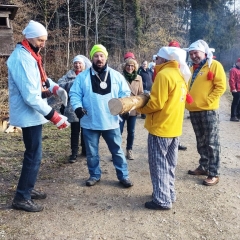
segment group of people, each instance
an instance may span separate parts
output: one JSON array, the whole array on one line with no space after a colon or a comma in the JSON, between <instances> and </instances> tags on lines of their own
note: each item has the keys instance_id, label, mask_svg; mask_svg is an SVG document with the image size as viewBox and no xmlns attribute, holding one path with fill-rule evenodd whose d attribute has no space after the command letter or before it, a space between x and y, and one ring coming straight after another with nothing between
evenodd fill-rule
<instances>
[{"instance_id":1,"label":"group of people","mask_svg":"<svg viewBox=\"0 0 240 240\"><path fill-rule=\"evenodd\" d=\"M101 135L109 147L119 183L126 188L132 187L133 183L129 177L128 164L122 146L122 133L126 122L127 126L127 134L126 155L129 160L135 159L132 152L136 119L138 114L146 115L145 126L149 133L147 142L148 146L148 160L153 189L152 200L144 204L146 208L157 210L169 210L176 199L174 184L175 180L175 171L178 155L179 137L182 133L183 116L185 107L189 110L191 120L196 137L198 154L200 154L199 165L195 170L188 170L190 175L204 175L208 177L203 181L204 185L211 186L217 184L219 180L219 173L220 151L218 113L219 100L226 88L226 77L222 65L217 61L212 59L211 51L205 41L199 40L191 44L188 50L193 63L191 71L186 63L186 51L177 46L169 46L160 48L156 56L154 72L154 81L144 83L145 69L148 62L142 62L142 69L138 68L138 64L133 53L129 52L125 54L121 73L111 68L107 63L108 55L107 49L101 44L94 45L90 52L90 61L82 55L77 55L73 60L74 69L70 71L59 80L57 84L47 77L42 65L41 57L39 53L44 46L47 39L47 32L44 26L37 22L31 20L23 31L24 40L17 45L7 62L9 74L9 103L10 123L23 129L23 138L25 149L22 170L12 204L13 208L33 212L43 211L43 207L32 200L47 198L47 194L34 188L41 161L42 153L41 137L43 124L49 121L61 129L71 126L71 147L72 153L69 159L70 162L75 162L78 154L79 135L81 127L81 137L82 153L86 155L89 177L86 182L86 186L92 187L101 180L101 173L99 151L99 141ZM141 94L145 92L150 94L150 99L146 105L138 109L115 116L111 115L108 106L109 100L113 98L122 98ZM57 95L62 99L61 115L47 104L47 98L53 94Z\"/></svg>"}]
</instances>

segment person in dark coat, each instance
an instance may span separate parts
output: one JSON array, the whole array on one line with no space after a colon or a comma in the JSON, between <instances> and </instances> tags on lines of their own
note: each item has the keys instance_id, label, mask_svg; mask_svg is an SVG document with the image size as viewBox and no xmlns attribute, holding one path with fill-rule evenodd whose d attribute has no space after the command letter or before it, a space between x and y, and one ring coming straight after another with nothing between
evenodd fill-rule
<instances>
[{"instance_id":1,"label":"person in dark coat","mask_svg":"<svg viewBox=\"0 0 240 240\"><path fill-rule=\"evenodd\" d=\"M141 76L142 77L143 87L144 93L150 93L152 85L152 75L149 68L148 67L148 63L145 59L143 62L142 60L142 64L141 66L138 70L137 74ZM146 115L145 114L141 114L141 118L144 119L146 118Z\"/></svg>"}]
</instances>

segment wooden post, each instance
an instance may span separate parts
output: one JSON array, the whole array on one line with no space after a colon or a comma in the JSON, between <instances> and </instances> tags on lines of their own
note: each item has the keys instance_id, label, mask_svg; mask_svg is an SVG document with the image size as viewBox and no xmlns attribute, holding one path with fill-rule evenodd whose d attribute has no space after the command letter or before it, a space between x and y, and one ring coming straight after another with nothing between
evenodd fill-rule
<instances>
[{"instance_id":1,"label":"wooden post","mask_svg":"<svg viewBox=\"0 0 240 240\"><path fill-rule=\"evenodd\" d=\"M108 103L109 109L112 115L116 115L125 113L138 108L142 107L146 105L150 97L149 95L145 94L140 94L142 95L133 96L122 98L115 98L111 99Z\"/></svg>"}]
</instances>

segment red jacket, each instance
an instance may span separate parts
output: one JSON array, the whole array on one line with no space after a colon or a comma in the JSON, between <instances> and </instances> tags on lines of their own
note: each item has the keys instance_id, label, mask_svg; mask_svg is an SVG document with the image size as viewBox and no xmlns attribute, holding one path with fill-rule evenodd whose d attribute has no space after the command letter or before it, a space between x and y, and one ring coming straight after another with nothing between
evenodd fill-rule
<instances>
[{"instance_id":1,"label":"red jacket","mask_svg":"<svg viewBox=\"0 0 240 240\"><path fill-rule=\"evenodd\" d=\"M236 67L234 67L230 70L229 75L229 83L230 91L232 92L233 90L237 90L239 93L240 89L240 68Z\"/></svg>"}]
</instances>

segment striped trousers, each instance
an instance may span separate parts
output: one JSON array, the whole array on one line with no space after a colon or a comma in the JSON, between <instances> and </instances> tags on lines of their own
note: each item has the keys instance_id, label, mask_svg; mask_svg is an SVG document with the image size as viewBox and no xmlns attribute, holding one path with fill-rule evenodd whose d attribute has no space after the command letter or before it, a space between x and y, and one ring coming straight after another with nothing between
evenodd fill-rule
<instances>
[{"instance_id":1,"label":"striped trousers","mask_svg":"<svg viewBox=\"0 0 240 240\"><path fill-rule=\"evenodd\" d=\"M153 187L153 202L164 207L171 208L172 202L176 202L176 195L174 186L175 178L175 169L177 164L179 137L171 138L166 138L155 136L149 133L148 138L148 154L150 174Z\"/></svg>"}]
</instances>

